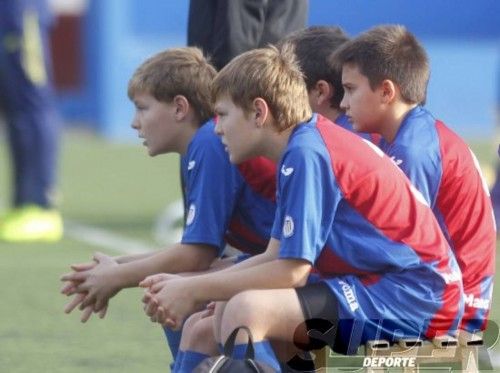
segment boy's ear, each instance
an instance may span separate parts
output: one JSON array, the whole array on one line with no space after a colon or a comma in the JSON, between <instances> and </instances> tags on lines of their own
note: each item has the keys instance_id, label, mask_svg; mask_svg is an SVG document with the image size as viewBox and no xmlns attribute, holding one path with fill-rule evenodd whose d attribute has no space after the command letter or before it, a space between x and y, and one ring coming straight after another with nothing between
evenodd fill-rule
<instances>
[{"instance_id":1,"label":"boy's ear","mask_svg":"<svg viewBox=\"0 0 500 373\"><path fill-rule=\"evenodd\" d=\"M254 121L258 128L259 127L263 127L264 124L269 114L269 108L265 100L259 97L254 99L253 104L254 112L252 113Z\"/></svg>"},{"instance_id":2,"label":"boy's ear","mask_svg":"<svg viewBox=\"0 0 500 373\"><path fill-rule=\"evenodd\" d=\"M190 106L190 104L186 97L182 95L176 95L173 100L173 102L175 106L175 116L177 120L182 120L187 114L189 110Z\"/></svg>"},{"instance_id":3,"label":"boy's ear","mask_svg":"<svg viewBox=\"0 0 500 373\"><path fill-rule=\"evenodd\" d=\"M333 86L331 84L324 80L318 80L315 84L314 89L313 87L314 93L313 98L315 99L318 106L322 105L326 102L330 102L332 95L333 97L334 90Z\"/></svg>"},{"instance_id":4,"label":"boy's ear","mask_svg":"<svg viewBox=\"0 0 500 373\"><path fill-rule=\"evenodd\" d=\"M392 102L395 98L397 93L397 88L395 84L392 80L386 79L382 81L381 86L381 94L382 102L387 104L388 103Z\"/></svg>"}]
</instances>

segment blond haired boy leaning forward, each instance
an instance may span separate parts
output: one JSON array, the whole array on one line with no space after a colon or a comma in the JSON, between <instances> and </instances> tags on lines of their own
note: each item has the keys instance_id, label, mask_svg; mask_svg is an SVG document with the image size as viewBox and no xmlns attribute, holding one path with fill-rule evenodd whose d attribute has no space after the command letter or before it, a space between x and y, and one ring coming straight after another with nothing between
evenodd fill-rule
<instances>
[{"instance_id":1,"label":"blond haired boy leaning forward","mask_svg":"<svg viewBox=\"0 0 500 373\"><path fill-rule=\"evenodd\" d=\"M82 321L86 321L93 312L100 312L103 317L110 298L124 288L137 286L146 276L165 272L170 273L195 272L208 270L216 258L221 257L226 243L250 255L264 251L269 239L275 208L275 164L263 158L256 158L237 166L231 164L219 137L214 134L213 108L210 89L216 71L197 48L175 48L158 53L141 64L130 80L128 93L136 108L132 126L138 133L151 156L173 152L181 155L181 176L183 188L186 221L181 241L163 250L149 254L114 258L101 254L95 254L92 263L72 265L74 272L61 277L67 283L63 290L64 295L77 294L65 310L70 313L78 304L83 310ZM166 329L172 352L175 359L179 335L173 335Z\"/></svg>"}]
</instances>

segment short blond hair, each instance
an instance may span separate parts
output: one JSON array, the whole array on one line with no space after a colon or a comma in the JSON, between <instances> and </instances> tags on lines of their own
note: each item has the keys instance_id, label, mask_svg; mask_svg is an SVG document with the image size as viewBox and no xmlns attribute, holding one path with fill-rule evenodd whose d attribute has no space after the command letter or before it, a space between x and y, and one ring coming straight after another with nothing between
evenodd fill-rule
<instances>
[{"instance_id":1,"label":"short blond hair","mask_svg":"<svg viewBox=\"0 0 500 373\"><path fill-rule=\"evenodd\" d=\"M275 120L277 129L281 131L311 119L312 114L309 104L307 90L303 77L292 48L286 46L279 50L275 47L270 46L265 48L255 49L244 53L235 58L218 73L213 82L212 92L214 100L225 95L229 96L236 105L240 107L247 113L251 111L253 102L257 98L261 98L266 101Z\"/></svg>"},{"instance_id":2,"label":"short blond hair","mask_svg":"<svg viewBox=\"0 0 500 373\"><path fill-rule=\"evenodd\" d=\"M184 95L199 118L201 124L214 115L211 97L211 83L216 74L216 70L204 56L200 48L190 47L183 48L173 48L158 53L148 59L139 66L131 78L128 85L128 95L131 100L137 93L146 92L152 95L157 101L170 103L176 95Z\"/></svg>"}]
</instances>

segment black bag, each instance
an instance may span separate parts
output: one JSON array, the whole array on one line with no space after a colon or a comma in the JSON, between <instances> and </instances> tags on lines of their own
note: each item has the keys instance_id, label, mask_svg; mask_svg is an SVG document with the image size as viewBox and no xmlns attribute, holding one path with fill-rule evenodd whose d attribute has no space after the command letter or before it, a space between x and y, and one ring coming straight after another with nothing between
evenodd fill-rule
<instances>
[{"instance_id":1,"label":"black bag","mask_svg":"<svg viewBox=\"0 0 500 373\"><path fill-rule=\"evenodd\" d=\"M277 371L268 365L254 360L254 352L253 339L250 330L244 326L240 326L233 331L227 340L224 346L224 354L219 356L206 358L194 369L194 373L231 373L235 372L240 373L274 373ZM238 332L241 328L247 333L249 340L245 353L245 359L234 359L232 356L234 349L235 340Z\"/></svg>"}]
</instances>

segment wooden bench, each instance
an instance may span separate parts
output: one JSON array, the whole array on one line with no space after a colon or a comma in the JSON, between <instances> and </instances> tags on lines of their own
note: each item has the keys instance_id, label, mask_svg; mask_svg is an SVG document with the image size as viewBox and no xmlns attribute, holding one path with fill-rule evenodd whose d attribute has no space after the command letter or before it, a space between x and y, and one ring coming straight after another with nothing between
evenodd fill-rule
<instances>
[{"instance_id":1,"label":"wooden bench","mask_svg":"<svg viewBox=\"0 0 500 373\"><path fill-rule=\"evenodd\" d=\"M404 339L392 345L387 340L375 340L367 342L364 346L364 355L355 355L359 358L363 358L364 371L368 373L377 373L389 371L409 372L416 373L420 371L420 364L440 364L440 371L446 368L446 364L460 364L462 372L474 373L479 371L478 353L479 349L484 343L481 335L461 331L456 338L449 336L439 337L432 340ZM333 353L328 346L320 351L315 351L314 360L317 367L327 367L326 372L329 372L328 368L337 368L329 363ZM422 367L421 371L430 371L428 367ZM326 371L322 368L321 372Z\"/></svg>"},{"instance_id":2,"label":"wooden bench","mask_svg":"<svg viewBox=\"0 0 500 373\"><path fill-rule=\"evenodd\" d=\"M449 336L438 337L429 341L425 341L417 339L403 339L396 344L390 345L386 340L370 341L365 345L365 358L371 358L368 362L372 362L371 366L365 368L367 373L383 372L392 366L399 364L399 368L406 372L419 372L419 365L427 363L437 364L441 365L461 363L461 372L479 372L478 364L478 350L484 343L481 335L460 331L457 338ZM385 360L375 360L372 358L384 359ZM403 367L400 365L407 365Z\"/></svg>"}]
</instances>

